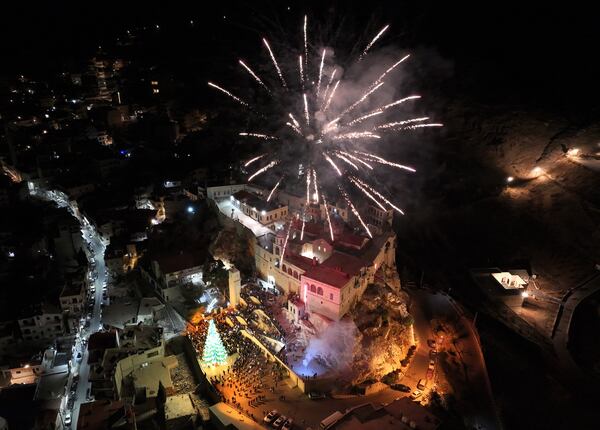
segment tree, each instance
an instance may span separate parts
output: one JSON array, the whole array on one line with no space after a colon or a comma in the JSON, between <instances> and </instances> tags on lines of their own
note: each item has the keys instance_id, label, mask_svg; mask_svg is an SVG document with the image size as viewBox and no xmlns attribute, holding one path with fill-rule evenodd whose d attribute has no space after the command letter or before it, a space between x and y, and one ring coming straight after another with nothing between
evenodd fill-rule
<instances>
[{"instance_id":1,"label":"tree","mask_svg":"<svg viewBox=\"0 0 600 430\"><path fill-rule=\"evenodd\" d=\"M209 320L209 326L203 352L203 361L207 364L226 364L227 355L228 355L223 343L217 331L213 320Z\"/></svg>"}]
</instances>

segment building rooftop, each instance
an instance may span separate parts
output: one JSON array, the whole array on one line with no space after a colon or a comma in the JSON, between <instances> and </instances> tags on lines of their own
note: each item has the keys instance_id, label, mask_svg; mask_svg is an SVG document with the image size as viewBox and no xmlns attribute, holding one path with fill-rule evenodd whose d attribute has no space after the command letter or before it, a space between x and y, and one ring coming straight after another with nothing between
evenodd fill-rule
<instances>
[{"instance_id":1,"label":"building rooftop","mask_svg":"<svg viewBox=\"0 0 600 430\"><path fill-rule=\"evenodd\" d=\"M232 195L232 198L238 201L256 209L258 211L271 211L277 209L281 206L273 202L268 202L254 194L244 190L241 190Z\"/></svg>"},{"instance_id":2,"label":"building rooftop","mask_svg":"<svg viewBox=\"0 0 600 430\"><path fill-rule=\"evenodd\" d=\"M166 397L165 404L165 420L170 420L193 415L197 412L196 411L194 405L189 395L190 394L181 394L177 395Z\"/></svg>"},{"instance_id":3,"label":"building rooftop","mask_svg":"<svg viewBox=\"0 0 600 430\"><path fill-rule=\"evenodd\" d=\"M23 319L41 315L46 314L62 314L59 308L53 304L46 302L42 302L44 303L39 303L26 307L20 311L19 319Z\"/></svg>"},{"instance_id":4,"label":"building rooftop","mask_svg":"<svg viewBox=\"0 0 600 430\"><path fill-rule=\"evenodd\" d=\"M306 272L302 276L340 289L344 287L350 280L351 276L339 270L319 265L317 266L313 266Z\"/></svg>"},{"instance_id":5,"label":"building rooftop","mask_svg":"<svg viewBox=\"0 0 600 430\"><path fill-rule=\"evenodd\" d=\"M173 383L170 371L171 368L177 367L178 362L176 356L168 356L159 361L152 362L137 368L132 373L133 381L133 385L136 392L140 389L145 389L146 393L146 398L157 396L159 388L162 385L168 393L173 391Z\"/></svg>"},{"instance_id":6,"label":"building rooftop","mask_svg":"<svg viewBox=\"0 0 600 430\"><path fill-rule=\"evenodd\" d=\"M79 428L89 430L99 430L108 428L118 420L125 416L124 405L122 401L114 400L99 400L91 402L82 403L79 410L79 414L77 422Z\"/></svg>"},{"instance_id":7,"label":"building rooftop","mask_svg":"<svg viewBox=\"0 0 600 430\"><path fill-rule=\"evenodd\" d=\"M179 254L165 254L155 257L154 259L158 264L162 273L167 274L172 273L202 265L203 261L198 255L188 252L181 251Z\"/></svg>"},{"instance_id":8,"label":"building rooftop","mask_svg":"<svg viewBox=\"0 0 600 430\"><path fill-rule=\"evenodd\" d=\"M358 257L341 252L335 250L331 255L331 256L321 263L321 266L327 267L339 270L351 276L354 276L360 274L361 269L372 262L366 262L359 258Z\"/></svg>"},{"instance_id":9,"label":"building rooftop","mask_svg":"<svg viewBox=\"0 0 600 430\"><path fill-rule=\"evenodd\" d=\"M132 347L138 349L150 349L158 346L162 343L163 337L163 328L158 326L151 326L140 324L136 324L134 325L127 325L120 334L120 345L124 348Z\"/></svg>"},{"instance_id":10,"label":"building rooftop","mask_svg":"<svg viewBox=\"0 0 600 430\"><path fill-rule=\"evenodd\" d=\"M436 430L440 425L440 420L426 409L418 403L414 402L408 397L404 397L396 400L383 407L378 407L371 404L366 404L360 405L352 409L331 428L335 430L408 430L414 429L427 430Z\"/></svg>"},{"instance_id":11,"label":"building rooftop","mask_svg":"<svg viewBox=\"0 0 600 430\"><path fill-rule=\"evenodd\" d=\"M513 270L505 271L495 267L490 268L484 268L472 269L470 272L473 279L477 286L487 295L493 297L506 297L520 294L523 290L525 283L523 277L528 279L528 275L526 271ZM511 273L516 276L514 286L502 282L503 278L512 278ZM498 278L493 275L499 275ZM515 275L517 273L521 273L519 275ZM506 273L506 277L502 275Z\"/></svg>"},{"instance_id":12,"label":"building rooftop","mask_svg":"<svg viewBox=\"0 0 600 430\"><path fill-rule=\"evenodd\" d=\"M303 276L338 288L342 288L349 282L352 277L359 275L362 268L366 265L363 260L357 257L337 251L334 251L331 256L320 264L310 264L307 268ZM306 258L304 257L296 257L297 258Z\"/></svg>"},{"instance_id":13,"label":"building rooftop","mask_svg":"<svg viewBox=\"0 0 600 430\"><path fill-rule=\"evenodd\" d=\"M283 260L283 264L287 263L286 262L295 266L306 272L316 265L313 259L301 255L289 254L287 252Z\"/></svg>"},{"instance_id":14,"label":"building rooftop","mask_svg":"<svg viewBox=\"0 0 600 430\"><path fill-rule=\"evenodd\" d=\"M66 284L64 287L59 297L63 297L78 296L82 294L84 287L83 283L79 282L74 282L76 283Z\"/></svg>"}]
</instances>

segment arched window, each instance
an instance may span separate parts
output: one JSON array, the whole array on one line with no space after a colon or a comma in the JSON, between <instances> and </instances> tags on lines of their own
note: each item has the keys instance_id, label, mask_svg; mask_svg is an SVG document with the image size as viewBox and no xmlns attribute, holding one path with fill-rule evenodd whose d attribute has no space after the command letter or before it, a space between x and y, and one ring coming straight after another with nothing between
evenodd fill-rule
<instances>
[{"instance_id":1,"label":"arched window","mask_svg":"<svg viewBox=\"0 0 600 430\"><path fill-rule=\"evenodd\" d=\"M292 269L293 268L288 268L288 274L291 276L293 272Z\"/></svg>"},{"instance_id":2,"label":"arched window","mask_svg":"<svg viewBox=\"0 0 600 430\"><path fill-rule=\"evenodd\" d=\"M316 288L314 284L311 284L310 289L310 291L314 293L316 292Z\"/></svg>"},{"instance_id":3,"label":"arched window","mask_svg":"<svg viewBox=\"0 0 600 430\"><path fill-rule=\"evenodd\" d=\"M322 287L318 287L317 292L318 295L323 295L323 291Z\"/></svg>"},{"instance_id":4,"label":"arched window","mask_svg":"<svg viewBox=\"0 0 600 430\"><path fill-rule=\"evenodd\" d=\"M293 273L294 278L297 279L298 279L298 273L299 272L295 271Z\"/></svg>"},{"instance_id":5,"label":"arched window","mask_svg":"<svg viewBox=\"0 0 600 430\"><path fill-rule=\"evenodd\" d=\"M286 265L284 263L282 266L282 271L285 272L287 271Z\"/></svg>"}]
</instances>

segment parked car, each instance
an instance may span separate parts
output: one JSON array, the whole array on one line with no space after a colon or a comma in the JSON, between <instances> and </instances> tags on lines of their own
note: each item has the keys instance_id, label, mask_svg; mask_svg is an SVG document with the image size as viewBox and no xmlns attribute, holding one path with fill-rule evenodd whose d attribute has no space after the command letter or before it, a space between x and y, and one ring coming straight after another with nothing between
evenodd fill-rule
<instances>
[{"instance_id":1,"label":"parked car","mask_svg":"<svg viewBox=\"0 0 600 430\"><path fill-rule=\"evenodd\" d=\"M279 412L275 409L273 410L272 410L264 417L263 421L268 424L273 422L279 414Z\"/></svg>"},{"instance_id":2,"label":"parked car","mask_svg":"<svg viewBox=\"0 0 600 430\"><path fill-rule=\"evenodd\" d=\"M435 349L431 349L429 353L429 357L432 359L436 358L437 354L437 350Z\"/></svg>"},{"instance_id":3,"label":"parked car","mask_svg":"<svg viewBox=\"0 0 600 430\"><path fill-rule=\"evenodd\" d=\"M434 369L435 367L435 360L431 359L430 359L428 368L430 369Z\"/></svg>"},{"instance_id":4,"label":"parked car","mask_svg":"<svg viewBox=\"0 0 600 430\"><path fill-rule=\"evenodd\" d=\"M427 385L427 381L425 379L421 379L418 381L417 388L417 389L421 390L425 389L426 385Z\"/></svg>"},{"instance_id":5,"label":"parked car","mask_svg":"<svg viewBox=\"0 0 600 430\"><path fill-rule=\"evenodd\" d=\"M286 421L287 421L287 417L283 415L281 415L274 421L273 426L275 428L281 428Z\"/></svg>"},{"instance_id":6,"label":"parked car","mask_svg":"<svg viewBox=\"0 0 600 430\"><path fill-rule=\"evenodd\" d=\"M391 388L398 391L409 393L411 392L411 388L409 386L402 384L394 384L390 386L392 387Z\"/></svg>"},{"instance_id":7,"label":"parked car","mask_svg":"<svg viewBox=\"0 0 600 430\"><path fill-rule=\"evenodd\" d=\"M432 339L428 339L427 342L428 346L431 348L436 348L437 344L436 346L436 341Z\"/></svg>"},{"instance_id":8,"label":"parked car","mask_svg":"<svg viewBox=\"0 0 600 430\"><path fill-rule=\"evenodd\" d=\"M291 430L293 427L293 419L290 418L283 424L282 429L283 430Z\"/></svg>"},{"instance_id":9,"label":"parked car","mask_svg":"<svg viewBox=\"0 0 600 430\"><path fill-rule=\"evenodd\" d=\"M433 379L434 374L434 370L433 368L429 368L427 371L426 378L429 379Z\"/></svg>"},{"instance_id":10,"label":"parked car","mask_svg":"<svg viewBox=\"0 0 600 430\"><path fill-rule=\"evenodd\" d=\"M312 391L308 393L308 397L313 400L323 399L325 398L325 394L320 392L314 391Z\"/></svg>"},{"instance_id":11,"label":"parked car","mask_svg":"<svg viewBox=\"0 0 600 430\"><path fill-rule=\"evenodd\" d=\"M72 422L72 418L70 414L68 414L65 416L64 423L66 426L70 426Z\"/></svg>"},{"instance_id":12,"label":"parked car","mask_svg":"<svg viewBox=\"0 0 600 430\"><path fill-rule=\"evenodd\" d=\"M413 400L415 400L422 396L422 391L418 390L415 390L411 393L410 398Z\"/></svg>"}]
</instances>

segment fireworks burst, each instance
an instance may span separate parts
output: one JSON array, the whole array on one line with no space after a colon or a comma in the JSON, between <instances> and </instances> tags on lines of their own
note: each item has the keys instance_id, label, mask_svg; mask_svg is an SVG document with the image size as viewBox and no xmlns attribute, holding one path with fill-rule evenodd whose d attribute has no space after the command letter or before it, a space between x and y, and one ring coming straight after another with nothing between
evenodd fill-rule
<instances>
[{"instance_id":1,"label":"fireworks burst","mask_svg":"<svg viewBox=\"0 0 600 430\"><path fill-rule=\"evenodd\" d=\"M279 63L274 51L266 38L262 39L275 72L260 76L242 59L237 61L257 85L270 96L266 99L287 106L279 118L267 123L260 111L270 111L268 106L253 106L223 87L210 82L210 86L216 89L247 109L251 119L262 121L255 132L241 131L238 136L264 141L263 146L269 144L258 155L246 162L245 167L257 163L257 170L248 177L248 182L272 169L276 178L266 201L271 200L276 190L285 183L304 180L306 188L306 203L302 216L302 238L308 206L324 203L331 240L335 238L329 208L340 203L348 207L371 238L372 233L348 191L364 196L365 200L384 210L394 210L401 214L405 213L379 190L375 189L380 168L396 168L408 172L416 172L414 168L388 160L374 153L381 138L389 133L443 126L439 123L429 122L429 117L399 118L391 121L387 112L399 111L404 103L421 99L420 95L408 95L378 106L374 100L394 91L393 80L386 81L411 55L404 55L394 62L365 75L379 76L358 91L354 90L353 83L344 79L344 68L330 62L337 56L329 47L309 48L308 31L308 17L304 15L299 50L288 46L292 60ZM355 61L350 61L350 66L359 64L367 55L372 56L372 49L389 29L386 24L368 43ZM290 235L291 223L287 232L282 258ZM271 181L274 175L265 175L265 181ZM289 172L298 172L298 178Z\"/></svg>"}]
</instances>

